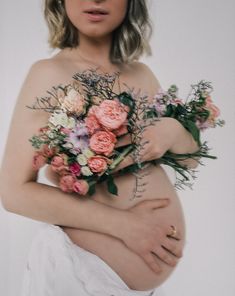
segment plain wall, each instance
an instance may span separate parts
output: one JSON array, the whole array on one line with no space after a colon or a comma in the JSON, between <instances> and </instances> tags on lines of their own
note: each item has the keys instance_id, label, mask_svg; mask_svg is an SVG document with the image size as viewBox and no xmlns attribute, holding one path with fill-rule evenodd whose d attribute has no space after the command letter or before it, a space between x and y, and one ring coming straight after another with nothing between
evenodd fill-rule
<instances>
[{"instance_id":1,"label":"plain wall","mask_svg":"<svg viewBox=\"0 0 235 296\"><path fill-rule=\"evenodd\" d=\"M226 121L225 127L205 132L204 137L213 149L212 153L218 156L218 159L205 161L205 166L199 168L198 177L194 184L193 191L187 190L179 192L185 214L187 229L187 242L183 258L173 274L163 286L167 296L219 296L223 295L230 296L235 295L235 229L234 225L235 195L235 166L234 157L235 139L234 135L235 111L235 42L234 38L235 18L235 2L231 0L180 0L176 1L164 0L151 0L151 13L154 24L154 33L152 41L153 56L143 59L151 68L158 78L163 88L167 88L172 83L179 85L181 97L186 97L191 84L203 79L211 81L214 87L213 99L220 108L223 117ZM10 121L16 99L27 72L31 64L38 59L49 57L51 53L47 45L47 31L42 14L42 0L29 0L13 1L1 0L0 23L0 128L1 137L0 146L0 160L4 155L4 148ZM0 294L6 296L13 296L18 295L22 279L22 273L32 239L42 223L7 212L0 206Z\"/></svg>"}]
</instances>

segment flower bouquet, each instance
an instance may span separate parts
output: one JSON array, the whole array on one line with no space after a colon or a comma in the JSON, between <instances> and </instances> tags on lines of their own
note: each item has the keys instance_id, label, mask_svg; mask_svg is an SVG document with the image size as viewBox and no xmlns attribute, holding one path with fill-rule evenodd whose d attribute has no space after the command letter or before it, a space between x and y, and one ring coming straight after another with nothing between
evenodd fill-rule
<instances>
[{"instance_id":1,"label":"flower bouquet","mask_svg":"<svg viewBox=\"0 0 235 296\"><path fill-rule=\"evenodd\" d=\"M219 115L219 110L212 102L210 95L212 88L209 82L202 81L192 86L192 90L186 102L184 102L178 98L176 86L171 86L167 92L160 90L152 100L147 96L128 88L126 92L114 93L113 88L119 73L112 75L101 75L92 70L75 74L71 83L54 87L49 91L47 97L37 98L33 106L26 106L35 110L39 109L50 113L47 125L39 129L39 133L31 137L30 142L36 150L33 161L33 169L38 170L46 164L50 165L52 170L60 176L60 188L65 192L75 192L82 196L87 194L92 195L95 191L96 183L106 182L108 191L114 195L118 195L118 189L114 181L113 172L120 162L128 155L132 155L135 163L117 172L121 175L131 171L138 177L138 173L150 162L156 165L160 163L170 165L179 175L177 187L181 187L189 181L189 173L192 177L192 171L178 162L183 159L204 157L215 158L208 153L209 149L206 143L201 144L200 131L218 125L223 125L223 121L217 119ZM192 135L199 145L200 149L196 153L180 155L167 152L162 158L146 162L141 162L140 152L145 144L142 140L143 131L150 125L156 124L160 117L172 117L178 120ZM127 134L131 135L131 143L119 148L116 144L119 139Z\"/></svg>"}]
</instances>

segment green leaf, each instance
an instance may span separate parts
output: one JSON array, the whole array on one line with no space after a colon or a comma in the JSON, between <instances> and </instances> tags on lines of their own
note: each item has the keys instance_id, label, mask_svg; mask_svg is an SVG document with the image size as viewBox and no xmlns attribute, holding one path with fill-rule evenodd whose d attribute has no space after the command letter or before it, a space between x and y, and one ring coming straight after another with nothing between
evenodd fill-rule
<instances>
[{"instance_id":1,"label":"green leaf","mask_svg":"<svg viewBox=\"0 0 235 296\"><path fill-rule=\"evenodd\" d=\"M111 194L116 195L118 195L118 189L115 183L114 182L113 176L111 175L109 175L107 181L108 190Z\"/></svg>"},{"instance_id":2,"label":"green leaf","mask_svg":"<svg viewBox=\"0 0 235 296\"><path fill-rule=\"evenodd\" d=\"M122 92L122 93L118 95L118 97L119 101L130 108L130 110L128 116L129 118L133 112L135 106L135 102L132 96L126 92Z\"/></svg>"},{"instance_id":3,"label":"green leaf","mask_svg":"<svg viewBox=\"0 0 235 296\"><path fill-rule=\"evenodd\" d=\"M90 196L94 194L96 190L95 185L96 184L93 184L89 186L88 194L90 195Z\"/></svg>"}]
</instances>

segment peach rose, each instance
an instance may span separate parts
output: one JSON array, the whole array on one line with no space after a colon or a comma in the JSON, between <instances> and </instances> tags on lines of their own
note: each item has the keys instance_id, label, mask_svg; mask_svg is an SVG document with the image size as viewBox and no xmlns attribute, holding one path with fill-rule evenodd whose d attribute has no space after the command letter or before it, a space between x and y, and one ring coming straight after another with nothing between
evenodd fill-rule
<instances>
[{"instance_id":1,"label":"peach rose","mask_svg":"<svg viewBox=\"0 0 235 296\"><path fill-rule=\"evenodd\" d=\"M100 154L104 154L105 156L109 156L112 152L114 148L116 141L117 141L115 136L112 132L106 131L99 131L97 132L91 136L90 141L90 147L95 153Z\"/></svg>"},{"instance_id":2,"label":"peach rose","mask_svg":"<svg viewBox=\"0 0 235 296\"><path fill-rule=\"evenodd\" d=\"M99 173L105 171L107 168L107 162L105 157L99 156L93 156L88 159L88 165L90 168L92 172Z\"/></svg>"},{"instance_id":3,"label":"peach rose","mask_svg":"<svg viewBox=\"0 0 235 296\"><path fill-rule=\"evenodd\" d=\"M93 115L91 115L85 118L85 123L90 135L95 134L93 133L101 128L101 126L98 121L96 117Z\"/></svg>"},{"instance_id":4,"label":"peach rose","mask_svg":"<svg viewBox=\"0 0 235 296\"><path fill-rule=\"evenodd\" d=\"M73 191L74 191L81 195L86 195L89 189L89 185L88 184L85 180L76 180L73 185Z\"/></svg>"},{"instance_id":5,"label":"peach rose","mask_svg":"<svg viewBox=\"0 0 235 296\"><path fill-rule=\"evenodd\" d=\"M128 113L126 107L117 100L105 100L96 108L96 112L95 115L98 120L102 126L110 130L118 129L121 125L123 125L127 118Z\"/></svg>"},{"instance_id":6,"label":"peach rose","mask_svg":"<svg viewBox=\"0 0 235 296\"><path fill-rule=\"evenodd\" d=\"M68 92L63 101L61 107L70 112L73 112L77 114L78 115L83 114L85 110L85 101L83 97L79 92L72 88L68 91Z\"/></svg>"},{"instance_id":7,"label":"peach rose","mask_svg":"<svg viewBox=\"0 0 235 296\"><path fill-rule=\"evenodd\" d=\"M218 107L214 105L212 100L210 96L209 95L206 99L206 105L205 107L210 113L209 119L213 119L212 120L216 118L220 115L220 111Z\"/></svg>"},{"instance_id":8,"label":"peach rose","mask_svg":"<svg viewBox=\"0 0 235 296\"><path fill-rule=\"evenodd\" d=\"M62 191L67 192L73 192L73 186L76 181L76 178L74 176L70 175L65 175L60 178L60 183L59 185L62 190Z\"/></svg>"},{"instance_id":9,"label":"peach rose","mask_svg":"<svg viewBox=\"0 0 235 296\"><path fill-rule=\"evenodd\" d=\"M46 164L46 158L40 153L42 152L37 152L33 157L33 168L34 170L38 170Z\"/></svg>"}]
</instances>

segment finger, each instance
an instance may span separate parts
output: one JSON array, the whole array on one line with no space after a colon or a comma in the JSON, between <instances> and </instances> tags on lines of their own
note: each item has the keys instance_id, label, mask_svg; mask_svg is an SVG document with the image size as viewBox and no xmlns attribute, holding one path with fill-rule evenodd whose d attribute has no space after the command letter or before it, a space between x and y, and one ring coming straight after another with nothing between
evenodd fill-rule
<instances>
[{"instance_id":1,"label":"finger","mask_svg":"<svg viewBox=\"0 0 235 296\"><path fill-rule=\"evenodd\" d=\"M175 242L171 241L168 239L167 239L163 242L162 247L164 248L168 251L173 255L177 257L177 258L181 258L183 254L182 255L182 250L181 246L177 246Z\"/></svg>"},{"instance_id":2,"label":"finger","mask_svg":"<svg viewBox=\"0 0 235 296\"><path fill-rule=\"evenodd\" d=\"M170 238L174 239L178 241L181 240L181 236L179 230L177 230L175 226L171 225L169 228L169 231L167 235L165 235L169 238ZM172 226L174 230L175 228L176 233L173 233L172 230Z\"/></svg>"},{"instance_id":3,"label":"finger","mask_svg":"<svg viewBox=\"0 0 235 296\"><path fill-rule=\"evenodd\" d=\"M154 255L158 257L161 260L168 265L172 267L175 267L177 263L178 262L176 257L169 253L168 251L161 247L162 248L158 248L154 253Z\"/></svg>"},{"instance_id":4,"label":"finger","mask_svg":"<svg viewBox=\"0 0 235 296\"><path fill-rule=\"evenodd\" d=\"M170 201L169 199L165 198L160 198L162 199L157 199L147 200L143 201L147 206L153 210L165 207L169 205Z\"/></svg>"},{"instance_id":5,"label":"finger","mask_svg":"<svg viewBox=\"0 0 235 296\"><path fill-rule=\"evenodd\" d=\"M160 266L156 261L156 259L155 259L153 254L149 253L150 254L145 255L143 259L144 259L144 260L153 272L154 272L158 274L162 271L162 270Z\"/></svg>"},{"instance_id":6,"label":"finger","mask_svg":"<svg viewBox=\"0 0 235 296\"><path fill-rule=\"evenodd\" d=\"M127 145L132 143L131 139L131 135L129 133L119 138L118 139L118 140L115 146L116 148L119 147Z\"/></svg>"}]
</instances>

